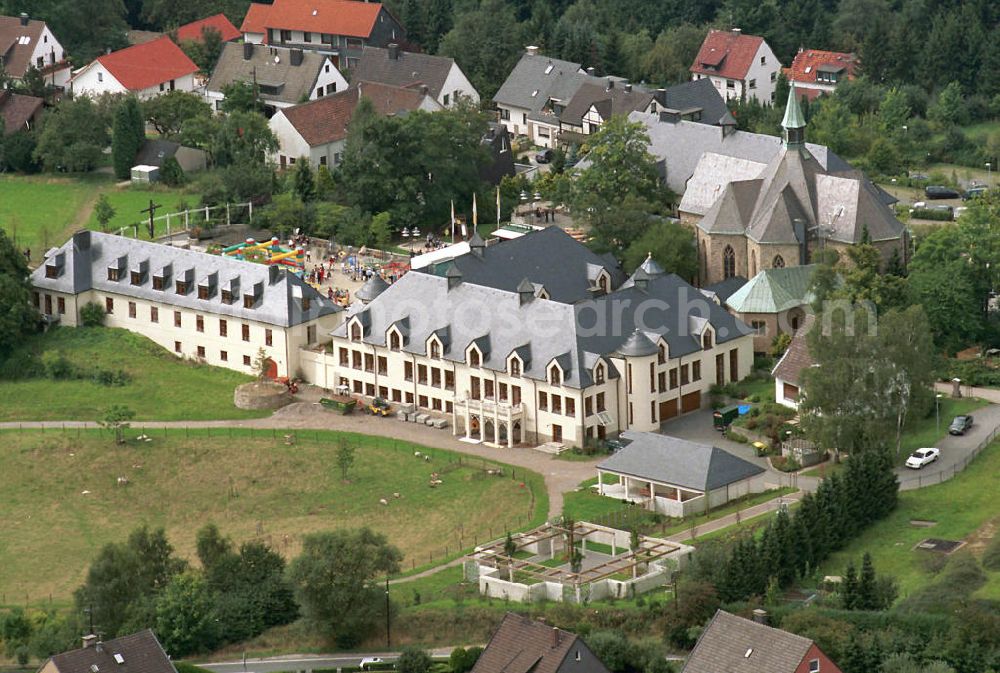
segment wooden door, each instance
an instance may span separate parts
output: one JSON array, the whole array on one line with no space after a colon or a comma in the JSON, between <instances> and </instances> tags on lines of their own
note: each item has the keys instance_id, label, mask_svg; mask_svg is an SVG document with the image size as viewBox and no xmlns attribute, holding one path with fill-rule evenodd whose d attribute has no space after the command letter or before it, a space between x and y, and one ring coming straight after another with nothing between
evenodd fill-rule
<instances>
[{"instance_id":1,"label":"wooden door","mask_svg":"<svg viewBox=\"0 0 1000 673\"><path fill-rule=\"evenodd\" d=\"M557 443L561 443L563 438L563 434L561 425L553 424L552 429L552 441Z\"/></svg>"},{"instance_id":2,"label":"wooden door","mask_svg":"<svg viewBox=\"0 0 1000 673\"><path fill-rule=\"evenodd\" d=\"M660 402L659 407L659 417L661 422L677 416L678 412L677 399L676 398L669 400Z\"/></svg>"},{"instance_id":3,"label":"wooden door","mask_svg":"<svg viewBox=\"0 0 1000 673\"><path fill-rule=\"evenodd\" d=\"M701 391L695 391L682 396L681 401L681 412L686 413L698 410L701 406Z\"/></svg>"}]
</instances>

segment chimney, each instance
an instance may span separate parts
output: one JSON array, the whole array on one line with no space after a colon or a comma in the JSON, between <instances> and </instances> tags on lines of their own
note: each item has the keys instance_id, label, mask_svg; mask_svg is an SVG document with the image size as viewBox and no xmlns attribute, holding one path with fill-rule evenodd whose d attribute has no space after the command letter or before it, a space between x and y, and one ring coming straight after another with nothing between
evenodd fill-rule
<instances>
[{"instance_id":1,"label":"chimney","mask_svg":"<svg viewBox=\"0 0 1000 673\"><path fill-rule=\"evenodd\" d=\"M281 270L280 266L277 264L271 264L268 268L268 277L269 285L273 285L280 280Z\"/></svg>"},{"instance_id":2,"label":"chimney","mask_svg":"<svg viewBox=\"0 0 1000 673\"><path fill-rule=\"evenodd\" d=\"M89 250L91 245L91 230L82 230L77 232L73 236L74 247L78 250L83 251Z\"/></svg>"},{"instance_id":3,"label":"chimney","mask_svg":"<svg viewBox=\"0 0 1000 673\"><path fill-rule=\"evenodd\" d=\"M561 635L560 630L556 627L552 627L552 647L555 648L560 645Z\"/></svg>"},{"instance_id":4,"label":"chimney","mask_svg":"<svg viewBox=\"0 0 1000 673\"><path fill-rule=\"evenodd\" d=\"M422 96L427 96L429 93L429 89L427 85L421 85L420 88L420 92Z\"/></svg>"},{"instance_id":5,"label":"chimney","mask_svg":"<svg viewBox=\"0 0 1000 673\"><path fill-rule=\"evenodd\" d=\"M769 620L768 613L765 609L757 608L752 611L753 621L758 624L767 625Z\"/></svg>"},{"instance_id":6,"label":"chimney","mask_svg":"<svg viewBox=\"0 0 1000 673\"><path fill-rule=\"evenodd\" d=\"M390 43L388 46L388 58L391 60L398 60L400 51L398 43Z\"/></svg>"},{"instance_id":7,"label":"chimney","mask_svg":"<svg viewBox=\"0 0 1000 673\"><path fill-rule=\"evenodd\" d=\"M453 289L462 283L462 274L454 263L451 263L446 272L447 284L448 290Z\"/></svg>"},{"instance_id":8,"label":"chimney","mask_svg":"<svg viewBox=\"0 0 1000 673\"><path fill-rule=\"evenodd\" d=\"M300 66L303 61L303 50L299 49L292 49L290 52L290 64L293 66Z\"/></svg>"},{"instance_id":9,"label":"chimney","mask_svg":"<svg viewBox=\"0 0 1000 673\"><path fill-rule=\"evenodd\" d=\"M532 45L526 46L526 54L530 56L535 56L539 55L539 47Z\"/></svg>"},{"instance_id":10,"label":"chimney","mask_svg":"<svg viewBox=\"0 0 1000 673\"><path fill-rule=\"evenodd\" d=\"M807 235L806 222L800 218L793 218L793 231L799 243L799 265L804 265L808 264L808 240Z\"/></svg>"},{"instance_id":11,"label":"chimney","mask_svg":"<svg viewBox=\"0 0 1000 673\"><path fill-rule=\"evenodd\" d=\"M29 13L22 12L19 16L21 26L28 26L29 22Z\"/></svg>"},{"instance_id":12,"label":"chimney","mask_svg":"<svg viewBox=\"0 0 1000 673\"><path fill-rule=\"evenodd\" d=\"M624 86L624 91L627 93L631 93L632 89L632 84L630 83L625 83Z\"/></svg>"},{"instance_id":13,"label":"chimney","mask_svg":"<svg viewBox=\"0 0 1000 673\"><path fill-rule=\"evenodd\" d=\"M742 34L742 32L741 28L735 27L731 29L731 31L733 35L738 36Z\"/></svg>"},{"instance_id":14,"label":"chimney","mask_svg":"<svg viewBox=\"0 0 1000 673\"><path fill-rule=\"evenodd\" d=\"M83 648L91 647L95 645L97 641L97 636L93 634L89 634L82 637L82 644Z\"/></svg>"},{"instance_id":15,"label":"chimney","mask_svg":"<svg viewBox=\"0 0 1000 673\"><path fill-rule=\"evenodd\" d=\"M526 276L519 284L516 290L519 296L519 305L523 305L532 301L535 297L534 288Z\"/></svg>"},{"instance_id":16,"label":"chimney","mask_svg":"<svg viewBox=\"0 0 1000 673\"><path fill-rule=\"evenodd\" d=\"M589 67L585 69L587 74L588 75L592 77L596 75L596 71L594 67Z\"/></svg>"},{"instance_id":17,"label":"chimney","mask_svg":"<svg viewBox=\"0 0 1000 673\"><path fill-rule=\"evenodd\" d=\"M103 642L99 640L97 640L94 646L95 647L95 651L100 653L104 651Z\"/></svg>"},{"instance_id":18,"label":"chimney","mask_svg":"<svg viewBox=\"0 0 1000 673\"><path fill-rule=\"evenodd\" d=\"M607 80L606 91L611 91L614 87L614 80L610 78Z\"/></svg>"},{"instance_id":19,"label":"chimney","mask_svg":"<svg viewBox=\"0 0 1000 673\"><path fill-rule=\"evenodd\" d=\"M243 44L243 60L247 61L251 60L254 52L254 44L247 42Z\"/></svg>"}]
</instances>

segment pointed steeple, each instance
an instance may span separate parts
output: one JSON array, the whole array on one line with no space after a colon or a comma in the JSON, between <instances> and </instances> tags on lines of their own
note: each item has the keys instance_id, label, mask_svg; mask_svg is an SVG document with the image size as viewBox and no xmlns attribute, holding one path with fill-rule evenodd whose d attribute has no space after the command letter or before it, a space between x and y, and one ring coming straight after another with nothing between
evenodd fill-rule
<instances>
[{"instance_id":1,"label":"pointed steeple","mask_svg":"<svg viewBox=\"0 0 1000 673\"><path fill-rule=\"evenodd\" d=\"M784 116L782 123L784 139L784 144L786 148L799 148L804 146L805 138L805 131L806 123L796 94L796 90L794 84L792 84L789 91L789 95Z\"/></svg>"}]
</instances>

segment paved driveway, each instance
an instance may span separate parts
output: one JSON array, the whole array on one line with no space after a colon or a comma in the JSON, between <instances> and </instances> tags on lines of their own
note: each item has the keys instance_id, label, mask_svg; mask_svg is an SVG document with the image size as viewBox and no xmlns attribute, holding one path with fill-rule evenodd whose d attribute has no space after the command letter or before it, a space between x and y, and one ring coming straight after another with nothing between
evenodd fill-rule
<instances>
[{"instance_id":1,"label":"paved driveway","mask_svg":"<svg viewBox=\"0 0 1000 673\"><path fill-rule=\"evenodd\" d=\"M992 404L973 412L974 424L964 435L958 436L947 435L935 445L941 450L941 457L933 463L919 470L900 467L896 469L902 490L908 490L942 482L952 477L964 467L977 446L987 438L1000 424L1000 405ZM950 423L952 418L941 418L942 432Z\"/></svg>"},{"instance_id":2,"label":"paved driveway","mask_svg":"<svg viewBox=\"0 0 1000 673\"><path fill-rule=\"evenodd\" d=\"M694 442L716 446L767 469L768 465L766 458L756 456L754 450L750 445L731 441L713 427L713 409L703 409L698 411L674 418L661 424L661 432L666 435L678 437Z\"/></svg>"}]
</instances>

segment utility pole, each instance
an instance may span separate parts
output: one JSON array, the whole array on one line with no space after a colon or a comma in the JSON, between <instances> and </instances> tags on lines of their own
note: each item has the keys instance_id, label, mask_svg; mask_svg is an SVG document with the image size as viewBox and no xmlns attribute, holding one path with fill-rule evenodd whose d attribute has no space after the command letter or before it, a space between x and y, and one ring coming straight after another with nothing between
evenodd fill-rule
<instances>
[{"instance_id":1,"label":"utility pole","mask_svg":"<svg viewBox=\"0 0 1000 673\"><path fill-rule=\"evenodd\" d=\"M155 204L153 200L150 199L148 208L141 210L140 213L149 213L148 229L150 240L154 239L155 232L154 217L156 209L157 209L163 206L160 204Z\"/></svg>"}]
</instances>

